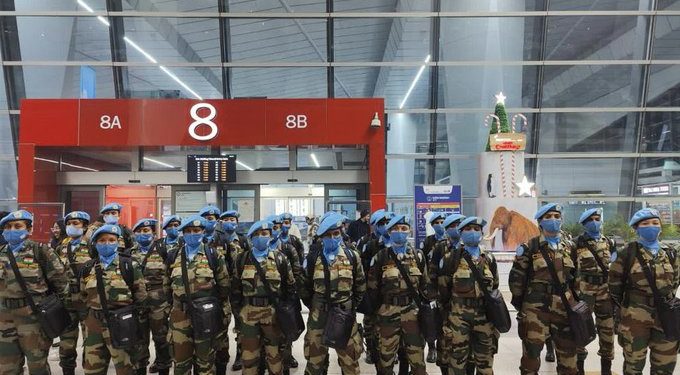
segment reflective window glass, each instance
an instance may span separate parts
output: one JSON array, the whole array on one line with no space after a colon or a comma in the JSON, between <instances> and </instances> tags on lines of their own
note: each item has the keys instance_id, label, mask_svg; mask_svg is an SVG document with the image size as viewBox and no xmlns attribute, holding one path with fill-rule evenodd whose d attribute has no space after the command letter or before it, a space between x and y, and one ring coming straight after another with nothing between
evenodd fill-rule
<instances>
[{"instance_id":1,"label":"reflective window glass","mask_svg":"<svg viewBox=\"0 0 680 375\"><path fill-rule=\"evenodd\" d=\"M96 17L16 17L21 56L21 60L36 61L111 61L109 33L109 27ZM5 29L6 36L17 37L15 29Z\"/></svg>"},{"instance_id":2,"label":"reflective window glass","mask_svg":"<svg viewBox=\"0 0 680 375\"><path fill-rule=\"evenodd\" d=\"M680 10L680 0L658 0L658 6L657 4L658 9L663 10Z\"/></svg>"},{"instance_id":3,"label":"reflective window glass","mask_svg":"<svg viewBox=\"0 0 680 375\"><path fill-rule=\"evenodd\" d=\"M634 158L596 158L559 158L539 159L538 164L536 182L536 188L540 196L563 197L573 195L592 195L621 196L630 195L634 170Z\"/></svg>"},{"instance_id":4,"label":"reflective window glass","mask_svg":"<svg viewBox=\"0 0 680 375\"><path fill-rule=\"evenodd\" d=\"M636 139L636 127L640 113L615 112L591 113L544 113L540 115L540 125L539 152L615 152L619 151L634 152Z\"/></svg>"},{"instance_id":5,"label":"reflective window glass","mask_svg":"<svg viewBox=\"0 0 680 375\"><path fill-rule=\"evenodd\" d=\"M387 120L389 124L387 134L387 154L404 154L423 153L425 154L429 152L431 114L399 113L388 114Z\"/></svg>"},{"instance_id":6,"label":"reflective window glass","mask_svg":"<svg viewBox=\"0 0 680 375\"><path fill-rule=\"evenodd\" d=\"M680 107L680 65L652 65L650 68L647 97L647 105L651 107Z\"/></svg>"},{"instance_id":7,"label":"reflective window glass","mask_svg":"<svg viewBox=\"0 0 680 375\"><path fill-rule=\"evenodd\" d=\"M641 152L678 152L680 149L680 112L649 112L645 114L645 123L643 128L643 132L641 148Z\"/></svg>"},{"instance_id":8,"label":"reflective window glass","mask_svg":"<svg viewBox=\"0 0 680 375\"><path fill-rule=\"evenodd\" d=\"M640 158L636 195L647 196L680 196L680 158L674 157L647 157L645 158Z\"/></svg>"},{"instance_id":9,"label":"reflective window glass","mask_svg":"<svg viewBox=\"0 0 680 375\"><path fill-rule=\"evenodd\" d=\"M335 97L340 98L351 97L349 98L372 97L385 98L386 109L430 108L429 94L430 82L430 67L423 66L403 67L384 66L380 67L355 67L349 68L341 67L335 68Z\"/></svg>"},{"instance_id":10,"label":"reflective window glass","mask_svg":"<svg viewBox=\"0 0 680 375\"><path fill-rule=\"evenodd\" d=\"M48 147L40 147L36 149L36 169L69 172L87 172L110 171L131 171L131 150L109 149L103 147L91 148L84 147L70 148Z\"/></svg>"},{"instance_id":11,"label":"reflective window glass","mask_svg":"<svg viewBox=\"0 0 680 375\"><path fill-rule=\"evenodd\" d=\"M134 0L122 0L123 11L157 12L217 12L218 8L217 4L218 0L193 0L189 1L177 0L148 0L144 1Z\"/></svg>"},{"instance_id":12,"label":"reflective window glass","mask_svg":"<svg viewBox=\"0 0 680 375\"><path fill-rule=\"evenodd\" d=\"M400 158L387 158L386 169L386 185L387 195L391 197L406 196L414 196L414 184L423 184L427 183L427 165L428 161L424 159Z\"/></svg>"},{"instance_id":13,"label":"reflective window glass","mask_svg":"<svg viewBox=\"0 0 680 375\"><path fill-rule=\"evenodd\" d=\"M129 93L131 98L164 98L171 99L184 98L219 99L223 98L222 89L222 74L221 69L200 67L196 68L172 67L127 67L129 82Z\"/></svg>"},{"instance_id":14,"label":"reflective window glass","mask_svg":"<svg viewBox=\"0 0 680 375\"><path fill-rule=\"evenodd\" d=\"M399 61L422 62L430 55L432 18L338 18L334 20L334 31L335 41L334 45L335 61L377 61L388 62Z\"/></svg>"},{"instance_id":15,"label":"reflective window glass","mask_svg":"<svg viewBox=\"0 0 680 375\"><path fill-rule=\"evenodd\" d=\"M649 25L649 17L641 16L566 16L562 17L549 17L545 37L546 43L545 60L635 60L645 59L644 55Z\"/></svg>"},{"instance_id":16,"label":"reflective window glass","mask_svg":"<svg viewBox=\"0 0 680 375\"><path fill-rule=\"evenodd\" d=\"M550 200L559 203L563 206L562 214L563 224L562 229L574 237L581 235L584 231L583 226L577 222L581 214L586 210L593 208L602 208L603 233L607 236L613 239L619 244L632 239L632 237L628 237L631 232L628 223L630 216L638 209L642 207L639 203L629 202L603 201L595 197L591 199L582 198L567 200Z\"/></svg>"},{"instance_id":17,"label":"reflective window glass","mask_svg":"<svg viewBox=\"0 0 680 375\"><path fill-rule=\"evenodd\" d=\"M561 10L565 11L569 10L578 11L618 10L650 10L651 0L549 0L549 10Z\"/></svg>"},{"instance_id":18,"label":"reflective window glass","mask_svg":"<svg viewBox=\"0 0 680 375\"><path fill-rule=\"evenodd\" d=\"M93 98L115 98L112 69L108 67L87 67L88 69L78 66L24 66L22 67L11 67L12 74L16 74L17 69L22 69L26 95L26 98L79 98L84 97ZM86 91L81 90L87 87ZM91 92L94 87L94 93Z\"/></svg>"},{"instance_id":19,"label":"reflective window glass","mask_svg":"<svg viewBox=\"0 0 680 375\"><path fill-rule=\"evenodd\" d=\"M89 11L89 9L97 11L106 10L106 0L28 0L14 0L15 9L18 11Z\"/></svg>"},{"instance_id":20,"label":"reflective window glass","mask_svg":"<svg viewBox=\"0 0 680 375\"><path fill-rule=\"evenodd\" d=\"M455 185L461 185L463 197L478 197L478 177L479 165L477 157L462 157L446 159L435 159L434 184Z\"/></svg>"},{"instance_id":21,"label":"reflective window glass","mask_svg":"<svg viewBox=\"0 0 680 375\"><path fill-rule=\"evenodd\" d=\"M486 116L495 112L492 105L487 113L442 113L437 115L437 130L436 145L438 153L465 154L476 154L482 152L485 148L489 138L490 128L486 126ZM529 113L523 114L508 112L508 121L511 126L514 118L516 132L524 132L527 140L526 147L527 152L532 149L532 134L531 130L533 125L534 114ZM488 121L490 127L493 120L490 117ZM522 116L527 117L526 126Z\"/></svg>"},{"instance_id":22,"label":"reflective window glass","mask_svg":"<svg viewBox=\"0 0 680 375\"><path fill-rule=\"evenodd\" d=\"M336 12L401 12L424 11L432 11L432 0L403 1L395 0L333 0L333 10Z\"/></svg>"},{"instance_id":23,"label":"reflective window glass","mask_svg":"<svg viewBox=\"0 0 680 375\"><path fill-rule=\"evenodd\" d=\"M441 6L442 11L454 11L458 12L473 11L536 11L545 10L545 4L547 0L522 0L508 1L486 0L458 0L454 1L442 1Z\"/></svg>"},{"instance_id":24,"label":"reflective window glass","mask_svg":"<svg viewBox=\"0 0 680 375\"><path fill-rule=\"evenodd\" d=\"M576 66L546 66L544 72L543 96L542 107L638 107L640 103L641 82L643 74L643 67L636 65L580 65Z\"/></svg>"},{"instance_id":25,"label":"reflective window glass","mask_svg":"<svg viewBox=\"0 0 680 375\"><path fill-rule=\"evenodd\" d=\"M250 13L251 12L277 12L290 13L313 12L326 12L326 0L288 0L284 1L274 0L219 0L227 2L228 12Z\"/></svg>"},{"instance_id":26,"label":"reflective window glass","mask_svg":"<svg viewBox=\"0 0 680 375\"><path fill-rule=\"evenodd\" d=\"M176 18L154 17L125 17L123 21L125 29L125 54L127 61L136 62L192 62L196 63L207 62L221 62L221 54L219 32L219 23L217 18Z\"/></svg>"},{"instance_id":27,"label":"reflective window glass","mask_svg":"<svg viewBox=\"0 0 680 375\"><path fill-rule=\"evenodd\" d=\"M4 74L0 74L0 110L7 109L8 107L5 86L5 76Z\"/></svg>"},{"instance_id":28,"label":"reflective window glass","mask_svg":"<svg viewBox=\"0 0 680 375\"><path fill-rule=\"evenodd\" d=\"M662 16L656 16L655 32L652 53L652 58L660 60L675 60L680 59L680 43L678 43L678 39L680 39L680 17Z\"/></svg>"},{"instance_id":29,"label":"reflective window glass","mask_svg":"<svg viewBox=\"0 0 680 375\"><path fill-rule=\"evenodd\" d=\"M143 147L142 154L140 162L142 170L179 171L187 171L187 155L203 155L210 154L210 146L163 146L161 147Z\"/></svg>"},{"instance_id":30,"label":"reflective window glass","mask_svg":"<svg viewBox=\"0 0 680 375\"><path fill-rule=\"evenodd\" d=\"M459 18L441 18L440 61L463 61L467 60L480 61L531 61L538 60L541 46L543 17L487 17L481 18L467 17Z\"/></svg>"},{"instance_id":31,"label":"reflective window glass","mask_svg":"<svg viewBox=\"0 0 680 375\"><path fill-rule=\"evenodd\" d=\"M17 168L14 145L13 134L9 114L0 115L0 181L3 181L0 184L0 210L16 209L17 185Z\"/></svg>"},{"instance_id":32,"label":"reflective window glass","mask_svg":"<svg viewBox=\"0 0 680 375\"><path fill-rule=\"evenodd\" d=\"M235 154L236 158L237 170L257 170L261 171L272 170L289 170L290 166L289 159L289 150L287 146L255 146L253 147L240 147L236 148L224 147L221 148L222 155Z\"/></svg>"},{"instance_id":33,"label":"reflective window glass","mask_svg":"<svg viewBox=\"0 0 680 375\"><path fill-rule=\"evenodd\" d=\"M297 152L297 170L348 170L367 169L367 152L365 147L361 146L344 146L322 147L311 146L309 147L298 147Z\"/></svg>"},{"instance_id":34,"label":"reflective window glass","mask_svg":"<svg viewBox=\"0 0 680 375\"><path fill-rule=\"evenodd\" d=\"M327 61L326 20L322 19L248 19L229 19L230 35L230 42L229 57L230 61L256 61L261 62L278 61L301 62L323 62Z\"/></svg>"},{"instance_id":35,"label":"reflective window glass","mask_svg":"<svg viewBox=\"0 0 680 375\"><path fill-rule=\"evenodd\" d=\"M326 68L230 68L231 82L231 96L235 98L242 97L292 98L320 98L327 97Z\"/></svg>"},{"instance_id":36,"label":"reflective window glass","mask_svg":"<svg viewBox=\"0 0 680 375\"><path fill-rule=\"evenodd\" d=\"M440 67L439 86L439 106L457 108L494 108L495 102L494 95L501 90L506 97L506 108L531 108L536 106L538 68L534 66L491 66L448 66Z\"/></svg>"}]
</instances>

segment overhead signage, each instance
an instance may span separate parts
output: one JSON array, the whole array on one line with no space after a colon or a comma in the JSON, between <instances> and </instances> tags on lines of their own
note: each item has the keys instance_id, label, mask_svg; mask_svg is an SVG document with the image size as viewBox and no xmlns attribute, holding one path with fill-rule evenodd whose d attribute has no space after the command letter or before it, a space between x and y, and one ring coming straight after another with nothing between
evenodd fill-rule
<instances>
[{"instance_id":1,"label":"overhead signage","mask_svg":"<svg viewBox=\"0 0 680 375\"><path fill-rule=\"evenodd\" d=\"M236 155L187 155L187 182L194 183L217 183L236 182Z\"/></svg>"}]
</instances>

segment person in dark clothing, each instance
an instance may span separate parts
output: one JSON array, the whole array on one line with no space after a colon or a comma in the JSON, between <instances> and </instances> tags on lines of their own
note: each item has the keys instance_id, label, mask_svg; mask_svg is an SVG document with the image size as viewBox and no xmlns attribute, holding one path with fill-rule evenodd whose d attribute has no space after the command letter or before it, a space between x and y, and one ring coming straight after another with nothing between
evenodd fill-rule
<instances>
[{"instance_id":1,"label":"person in dark clothing","mask_svg":"<svg viewBox=\"0 0 680 375\"><path fill-rule=\"evenodd\" d=\"M53 225L51 229L50 244L51 249L56 249L57 246L61 244L61 243L67 236L66 234L64 220L60 219L53 223Z\"/></svg>"},{"instance_id":2,"label":"person in dark clothing","mask_svg":"<svg viewBox=\"0 0 680 375\"><path fill-rule=\"evenodd\" d=\"M360 214L360 218L350 223L347 234L351 239L355 244L364 236L370 233L370 226L368 222L370 217L370 211L367 209L363 209Z\"/></svg>"}]
</instances>

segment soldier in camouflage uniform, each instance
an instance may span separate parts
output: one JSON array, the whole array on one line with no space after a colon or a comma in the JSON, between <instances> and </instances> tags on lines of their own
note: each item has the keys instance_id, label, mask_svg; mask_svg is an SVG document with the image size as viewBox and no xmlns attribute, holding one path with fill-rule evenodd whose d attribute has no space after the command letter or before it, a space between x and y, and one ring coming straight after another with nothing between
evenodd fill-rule
<instances>
[{"instance_id":1,"label":"soldier in camouflage uniform","mask_svg":"<svg viewBox=\"0 0 680 375\"><path fill-rule=\"evenodd\" d=\"M284 338L276 319L276 310L269 297L269 292L258 273L255 262L259 263L264 273L272 293L280 299L298 298L295 289L295 281L290 263L282 253L270 247L272 225L267 221L259 221L252 225L247 235L253 242L253 249L240 254L236 262L236 270L233 278L232 301L234 311L239 313L241 323L241 341L243 349L243 375L257 375L261 357L265 358L270 374L279 375L283 373L283 362L280 347Z\"/></svg>"},{"instance_id":2,"label":"soldier in camouflage uniform","mask_svg":"<svg viewBox=\"0 0 680 375\"><path fill-rule=\"evenodd\" d=\"M135 354L135 363L138 375L145 374L150 358L149 345L152 336L156 353L154 365L160 375L167 375L172 364L170 356L170 348L167 340L168 328L168 320L170 307L165 291L168 287L162 284L167 281L165 260L168 254L162 254L162 248L155 239L158 221L154 219L141 219L133 227L135 244L131 251L132 257L139 265L145 280L148 295L147 304L149 314L141 317L139 330L141 334L141 338L138 343L139 347Z\"/></svg>"},{"instance_id":3,"label":"soldier in camouflage uniform","mask_svg":"<svg viewBox=\"0 0 680 375\"><path fill-rule=\"evenodd\" d=\"M366 287L365 275L357 254L344 246L341 229L343 220L342 215L332 213L323 220L318 229L317 234L321 239L321 245L310 251L303 264L303 287L300 291L300 295L305 303L310 309L304 341L304 352L307 363L305 370L305 375L319 375L324 373L328 358L328 347L322 344L322 337L326 323L328 311L335 305L347 310L356 308L363 297ZM344 375L359 375L359 361L362 351L361 338L358 331L358 325L354 323L347 347L343 349L336 349L339 364ZM327 290L324 269L324 263L328 268L330 276L328 281L330 286L329 296L330 300L325 299Z\"/></svg>"},{"instance_id":4,"label":"soldier in camouflage uniform","mask_svg":"<svg viewBox=\"0 0 680 375\"><path fill-rule=\"evenodd\" d=\"M576 285L580 299L586 302L595 314L600 349L598 354L601 358L601 375L611 375L611 363L614 357L614 324L612 303L608 285L608 275L611 253L614 248L613 241L601 234L602 217L602 208L587 209L580 217L579 222L585 227L585 232L576 239L576 247L573 256L576 266ZM588 352L584 347L578 347L577 352L577 366L580 374L584 374L584 362Z\"/></svg>"},{"instance_id":5,"label":"soldier in camouflage uniform","mask_svg":"<svg viewBox=\"0 0 680 375\"><path fill-rule=\"evenodd\" d=\"M426 374L424 355L424 340L421 334L417 317L418 309L416 298L430 300L429 280L425 257L421 251L413 248L408 242L407 238L410 232L410 225L405 215L396 215L385 227L390 236L390 243L373 258L368 277L368 290L377 292L378 300L382 302L377 312L377 327L379 339L380 362L378 367L380 375L389 375L393 374L394 359L401 344L406 350L407 360L413 374L418 375ZM418 296L413 295L409 289L399 269L399 263L403 266Z\"/></svg>"},{"instance_id":6,"label":"soldier in camouflage uniform","mask_svg":"<svg viewBox=\"0 0 680 375\"><path fill-rule=\"evenodd\" d=\"M484 302L484 293L470 267L476 267L484 279L482 282L489 293L498 288L499 282L496 261L492 253L480 248L483 227L487 224L485 220L475 217L467 217L456 227L461 235L463 247L455 247L440 262L440 270L438 279L440 304L445 307L447 313L442 335L449 346L450 354L447 358L448 364L443 365L449 369L442 368L442 374L463 375L469 372L468 367L471 362L479 375L493 375L493 360L498 348L498 340L499 334L492 323L487 319Z\"/></svg>"},{"instance_id":7,"label":"soldier in camouflage uniform","mask_svg":"<svg viewBox=\"0 0 680 375\"><path fill-rule=\"evenodd\" d=\"M434 233L426 237L422 244L421 250L427 260L431 259L431 254L439 242L446 242L446 234L443 222L447 215L442 212L431 212L430 216L427 220L429 225L433 228ZM428 363L436 363L437 359L436 343L428 343L429 351L426 359ZM437 286L436 278L429 269L429 273L431 280L430 285L433 289Z\"/></svg>"},{"instance_id":8,"label":"soldier in camouflage uniform","mask_svg":"<svg viewBox=\"0 0 680 375\"><path fill-rule=\"evenodd\" d=\"M183 243L175 254L174 259L168 258L169 269L166 275L168 279L163 284L167 286L166 295L172 295L172 305L170 313L170 341L175 365L174 374L179 375L191 374L192 367L195 367L194 375L214 374L216 370L215 365L216 348L220 348L223 342L223 338L219 336L213 339L196 339L192 330L188 307L190 297L193 299L211 296L217 297L224 305L228 304L228 298L230 291L230 281L224 257L203 242L206 221L203 217L195 215L185 219L179 229L183 232ZM182 276L182 251L187 261L188 286L191 296L186 296L184 282Z\"/></svg>"},{"instance_id":9,"label":"soldier in camouflage uniform","mask_svg":"<svg viewBox=\"0 0 680 375\"><path fill-rule=\"evenodd\" d=\"M533 238L527 244L519 245L509 276L509 284L512 295L512 304L517 309L518 330L523 346L523 352L520 368L521 374L537 374L540 367L540 354L548 335L554 340L557 356L557 370L559 374L572 375L577 373L576 358L576 346L570 329L566 310L559 293L553 287L553 280L540 250L544 249L552 259L560 282L564 286L573 286L575 269L571 256L574 244L563 238L560 232L562 222L561 205L554 203L550 203L541 207L535 216L541 230L540 236ZM575 301L570 287L566 287L566 296L569 301Z\"/></svg>"},{"instance_id":10,"label":"soldier in camouflage uniform","mask_svg":"<svg viewBox=\"0 0 680 375\"><path fill-rule=\"evenodd\" d=\"M285 244L290 244L294 248L296 252L301 265L304 260L304 246L300 238L294 235L290 234L290 230L292 226L293 218L292 214L288 213L281 214L282 225L281 230L281 234L279 237L280 241Z\"/></svg>"},{"instance_id":11,"label":"soldier in camouflage uniform","mask_svg":"<svg viewBox=\"0 0 680 375\"><path fill-rule=\"evenodd\" d=\"M124 225L119 223L121 212L123 206L114 202L105 205L101 208L100 212L103 222L95 221L94 223L90 224L83 238L84 242L89 243L94 232L100 228L103 224L118 225L122 232L122 234L119 240L121 249L131 249L134 243L131 230Z\"/></svg>"},{"instance_id":12,"label":"soldier in camouflage uniform","mask_svg":"<svg viewBox=\"0 0 680 375\"><path fill-rule=\"evenodd\" d=\"M676 293L680 280L680 264L676 249L659 242L658 238L661 231L661 223L658 211L646 208L636 212L628 224L637 231L638 238L630 243L615 256L611 265L609 276L609 285L613 300L621 306L618 333L618 340L623 349L624 361L623 374L628 375L642 375L646 360L648 347L650 351L650 373L657 375L672 375L676 364L679 342L675 340L669 340L665 335L659 318L653 293L638 257L641 258L652 275L661 298L672 298Z\"/></svg>"},{"instance_id":13,"label":"soldier in camouflage uniform","mask_svg":"<svg viewBox=\"0 0 680 375\"><path fill-rule=\"evenodd\" d=\"M2 235L7 243L0 246L0 333L0 374L20 375L24 373L24 362L28 365L30 375L51 374L47 359L51 341L46 337L30 307L10 265L9 254L14 255L20 275L25 281L28 290L36 304L40 303L49 292L56 293L63 299L67 298L68 279L63 266L56 254L45 245L34 242L29 239L33 221L33 215L25 210L11 212L0 220Z\"/></svg>"},{"instance_id":14,"label":"soldier in camouflage uniform","mask_svg":"<svg viewBox=\"0 0 680 375\"><path fill-rule=\"evenodd\" d=\"M105 224L96 231L91 238L92 247L97 257L90 261L81 269L79 298L89 310L84 322L87 328L87 335L84 341L84 357L83 366L85 374L106 374L109 366L109 361L112 361L118 375L129 375L135 372L130 351L113 347L111 335L98 291L97 269L101 269L102 273L103 286L108 310L113 310L134 304L139 314L145 314L147 294L144 279L138 264L130 259L125 253L119 253L118 249L121 230L119 226L115 225ZM126 257L128 261L122 258Z\"/></svg>"},{"instance_id":15,"label":"soldier in camouflage uniform","mask_svg":"<svg viewBox=\"0 0 680 375\"><path fill-rule=\"evenodd\" d=\"M71 375L75 373L77 354L77 344L80 330L79 323L85 320L87 311L85 306L78 298L80 283L79 279L80 271L91 258L88 245L81 239L90 221L90 217L87 213L80 211L75 211L66 215L64 219L67 237L63 241L55 250L64 266L69 279L69 293L73 302L69 311L74 325L60 336L59 346L60 366L64 375ZM86 337L85 327L83 323L83 337Z\"/></svg>"}]
</instances>

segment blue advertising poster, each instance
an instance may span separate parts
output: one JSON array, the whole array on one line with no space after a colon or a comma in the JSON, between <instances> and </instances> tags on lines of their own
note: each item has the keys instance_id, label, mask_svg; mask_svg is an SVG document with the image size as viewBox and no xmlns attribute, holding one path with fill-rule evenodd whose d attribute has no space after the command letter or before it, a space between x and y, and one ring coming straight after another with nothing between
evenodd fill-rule
<instances>
[{"instance_id":1,"label":"blue advertising poster","mask_svg":"<svg viewBox=\"0 0 680 375\"><path fill-rule=\"evenodd\" d=\"M92 67L88 66L81 66L80 73L80 98L85 99L89 99L96 98L96 71Z\"/></svg>"},{"instance_id":2,"label":"blue advertising poster","mask_svg":"<svg viewBox=\"0 0 680 375\"><path fill-rule=\"evenodd\" d=\"M415 187L414 202L415 200L415 243L418 248L421 248L427 234L427 225L426 214L430 212L461 213L462 207L462 189L460 185L420 185Z\"/></svg>"}]
</instances>

